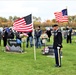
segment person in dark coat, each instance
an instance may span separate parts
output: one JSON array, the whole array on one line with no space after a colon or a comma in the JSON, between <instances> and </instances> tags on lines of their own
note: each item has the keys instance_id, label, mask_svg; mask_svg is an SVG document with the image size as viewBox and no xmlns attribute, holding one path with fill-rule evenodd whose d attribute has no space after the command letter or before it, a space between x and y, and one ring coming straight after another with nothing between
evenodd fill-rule
<instances>
[{"instance_id":1,"label":"person in dark coat","mask_svg":"<svg viewBox=\"0 0 76 75\"><path fill-rule=\"evenodd\" d=\"M35 35L36 43L36 48L40 47L41 49L41 41L40 37L42 33L42 31L39 25L35 31Z\"/></svg>"},{"instance_id":2,"label":"person in dark coat","mask_svg":"<svg viewBox=\"0 0 76 75\"><path fill-rule=\"evenodd\" d=\"M69 42L72 43L72 37L71 39L72 34L71 36L72 32L72 27L71 29L68 25L66 29L67 33L67 39L66 40L68 44Z\"/></svg>"},{"instance_id":3,"label":"person in dark coat","mask_svg":"<svg viewBox=\"0 0 76 75\"><path fill-rule=\"evenodd\" d=\"M10 31L8 33L8 39L14 39L14 33L11 28Z\"/></svg>"},{"instance_id":4,"label":"person in dark coat","mask_svg":"<svg viewBox=\"0 0 76 75\"><path fill-rule=\"evenodd\" d=\"M3 40L4 48L7 44L7 42L8 34L6 30L7 29L3 29L3 33L2 38L3 36Z\"/></svg>"},{"instance_id":5,"label":"person in dark coat","mask_svg":"<svg viewBox=\"0 0 76 75\"><path fill-rule=\"evenodd\" d=\"M53 49L54 49L54 53L55 53L55 63L56 63L55 67L61 67L61 55L60 58L58 58L58 49L57 49L59 47L59 52L60 52L61 49L62 48L62 34L61 31L58 29L58 25L57 24L53 25L53 30L54 30L54 38L53 38L54 42L53 42ZM59 53L60 56L60 53ZM60 59L60 62L59 62ZM60 63L60 64L59 64Z\"/></svg>"},{"instance_id":6,"label":"person in dark coat","mask_svg":"<svg viewBox=\"0 0 76 75\"><path fill-rule=\"evenodd\" d=\"M51 31L49 27L48 30L47 29L46 33L48 36L48 40L50 43Z\"/></svg>"}]
</instances>

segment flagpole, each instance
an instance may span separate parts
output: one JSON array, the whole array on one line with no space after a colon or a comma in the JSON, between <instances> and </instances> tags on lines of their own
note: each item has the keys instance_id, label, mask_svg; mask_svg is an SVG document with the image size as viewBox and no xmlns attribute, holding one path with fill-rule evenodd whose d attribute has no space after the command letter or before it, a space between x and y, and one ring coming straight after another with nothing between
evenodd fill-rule
<instances>
[{"instance_id":1,"label":"flagpole","mask_svg":"<svg viewBox=\"0 0 76 75\"><path fill-rule=\"evenodd\" d=\"M36 53L35 42L35 38L34 33L35 35L34 30L33 20L33 16L32 15L32 19L33 31L33 37L34 49L34 60L36 60Z\"/></svg>"},{"instance_id":2,"label":"flagpole","mask_svg":"<svg viewBox=\"0 0 76 75\"><path fill-rule=\"evenodd\" d=\"M68 7L66 5L67 12L67 16L68 14ZM68 21L68 26L69 24L69 19Z\"/></svg>"}]
</instances>

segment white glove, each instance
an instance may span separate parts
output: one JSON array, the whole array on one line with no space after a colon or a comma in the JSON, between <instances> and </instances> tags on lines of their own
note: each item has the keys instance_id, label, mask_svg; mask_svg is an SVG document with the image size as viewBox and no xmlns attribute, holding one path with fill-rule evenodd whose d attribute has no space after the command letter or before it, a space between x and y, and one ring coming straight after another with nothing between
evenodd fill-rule
<instances>
[{"instance_id":1,"label":"white glove","mask_svg":"<svg viewBox=\"0 0 76 75\"><path fill-rule=\"evenodd\" d=\"M61 47L57 47L58 51L60 48Z\"/></svg>"}]
</instances>

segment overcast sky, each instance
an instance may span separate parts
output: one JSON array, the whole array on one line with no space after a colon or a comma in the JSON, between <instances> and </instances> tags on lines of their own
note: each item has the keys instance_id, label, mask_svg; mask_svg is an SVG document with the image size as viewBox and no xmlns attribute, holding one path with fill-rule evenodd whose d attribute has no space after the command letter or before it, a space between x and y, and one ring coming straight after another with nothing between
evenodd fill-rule
<instances>
[{"instance_id":1,"label":"overcast sky","mask_svg":"<svg viewBox=\"0 0 76 75\"><path fill-rule=\"evenodd\" d=\"M68 15L76 15L76 1L74 0L0 0L0 15L1 17L5 17L8 18L10 16L14 16L23 17L31 13L34 15L32 16L41 17L42 21L44 21L48 19L50 19L50 20L55 18L54 13L55 12L60 11L66 8L67 6L68 11Z\"/></svg>"}]
</instances>

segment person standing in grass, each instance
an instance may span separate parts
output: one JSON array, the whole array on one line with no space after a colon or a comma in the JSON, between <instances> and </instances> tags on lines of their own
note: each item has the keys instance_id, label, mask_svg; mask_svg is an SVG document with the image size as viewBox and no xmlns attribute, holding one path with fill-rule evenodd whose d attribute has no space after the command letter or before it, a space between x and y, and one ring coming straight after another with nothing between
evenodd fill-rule
<instances>
[{"instance_id":1,"label":"person standing in grass","mask_svg":"<svg viewBox=\"0 0 76 75\"><path fill-rule=\"evenodd\" d=\"M48 38L48 42L50 42L50 38L52 34L51 33L51 29L49 27L46 32L47 33L49 40Z\"/></svg>"},{"instance_id":2,"label":"person standing in grass","mask_svg":"<svg viewBox=\"0 0 76 75\"><path fill-rule=\"evenodd\" d=\"M68 26L67 27L66 29L67 33L67 39L66 40L68 44L69 42L72 43L72 37L71 39L72 33L72 28Z\"/></svg>"},{"instance_id":3,"label":"person standing in grass","mask_svg":"<svg viewBox=\"0 0 76 75\"><path fill-rule=\"evenodd\" d=\"M3 36L2 34L3 40L4 48L7 44L7 42L8 34L5 28L3 30Z\"/></svg>"},{"instance_id":4,"label":"person standing in grass","mask_svg":"<svg viewBox=\"0 0 76 75\"><path fill-rule=\"evenodd\" d=\"M36 44L36 48L40 47L41 49L41 41L40 37L42 33L42 31L39 25L35 31L35 36Z\"/></svg>"},{"instance_id":5,"label":"person standing in grass","mask_svg":"<svg viewBox=\"0 0 76 75\"><path fill-rule=\"evenodd\" d=\"M43 32L40 37L41 41L42 39L42 44L44 44L45 45L47 41L48 37L48 34L47 36L46 31L43 31Z\"/></svg>"},{"instance_id":6,"label":"person standing in grass","mask_svg":"<svg viewBox=\"0 0 76 75\"><path fill-rule=\"evenodd\" d=\"M61 56L60 52L61 54L62 42L62 34L60 29L59 29L57 24L55 24L54 26L53 24L54 36L53 41L54 39L53 43L53 47L55 55L55 65L56 63L55 67L61 67Z\"/></svg>"},{"instance_id":7,"label":"person standing in grass","mask_svg":"<svg viewBox=\"0 0 76 75\"><path fill-rule=\"evenodd\" d=\"M26 43L26 47L28 48L30 42L30 47L34 46L33 45L33 39L32 32L27 32L28 38L27 36Z\"/></svg>"}]
</instances>

